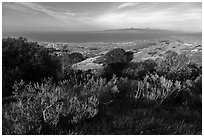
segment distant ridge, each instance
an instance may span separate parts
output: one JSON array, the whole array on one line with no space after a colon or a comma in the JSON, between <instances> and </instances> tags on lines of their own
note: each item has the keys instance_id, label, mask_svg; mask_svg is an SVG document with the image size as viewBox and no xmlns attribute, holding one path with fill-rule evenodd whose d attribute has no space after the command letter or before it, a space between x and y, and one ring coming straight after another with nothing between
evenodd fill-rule
<instances>
[{"instance_id":1,"label":"distant ridge","mask_svg":"<svg viewBox=\"0 0 204 137\"><path fill-rule=\"evenodd\" d=\"M126 28L122 29L113 29L103 30L106 31L111 31L111 32L116 31L123 32L121 31L128 32L126 31L140 32L177 32L179 31L168 30L162 29L158 29L144 28Z\"/></svg>"},{"instance_id":2,"label":"distant ridge","mask_svg":"<svg viewBox=\"0 0 204 137\"><path fill-rule=\"evenodd\" d=\"M131 30L129 31L140 30L149 30L151 28L126 28L122 29L115 29L103 30L106 31L126 31L127 29L127 31Z\"/></svg>"}]
</instances>

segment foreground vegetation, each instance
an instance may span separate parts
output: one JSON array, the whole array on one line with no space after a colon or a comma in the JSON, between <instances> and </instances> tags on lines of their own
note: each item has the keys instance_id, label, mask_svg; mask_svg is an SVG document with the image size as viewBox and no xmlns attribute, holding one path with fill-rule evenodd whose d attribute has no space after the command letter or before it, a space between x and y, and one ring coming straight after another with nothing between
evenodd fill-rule
<instances>
[{"instance_id":1,"label":"foreground vegetation","mask_svg":"<svg viewBox=\"0 0 204 137\"><path fill-rule=\"evenodd\" d=\"M79 53L64 53L58 56L54 54L48 49L44 48L33 42L29 42L24 38L15 39L12 38L3 39L3 89L2 128L3 134L202 134L202 67L190 62L188 58L185 54L178 55L177 53L169 51L163 60L148 60L136 63L130 62L133 58L133 53L119 48L110 51L102 57L101 62L104 66L103 71L99 73L94 71L80 71L70 69L72 64L82 61L85 58Z\"/></svg>"}]
</instances>

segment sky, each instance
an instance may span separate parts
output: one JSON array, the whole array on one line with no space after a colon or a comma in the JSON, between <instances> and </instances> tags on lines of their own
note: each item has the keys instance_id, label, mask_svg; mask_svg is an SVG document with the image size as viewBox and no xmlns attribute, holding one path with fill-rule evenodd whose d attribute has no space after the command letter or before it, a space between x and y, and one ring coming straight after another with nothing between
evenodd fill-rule
<instances>
[{"instance_id":1,"label":"sky","mask_svg":"<svg viewBox=\"0 0 204 137\"><path fill-rule=\"evenodd\" d=\"M144 28L163 29L176 30L202 32L202 2L189 3L191 2L180 2L182 3L174 2L150 2L131 2L127 3L115 2L75 2L77 3L69 2L55 2L34 3L18 2L14 3L8 2L2 2L2 28L3 32L31 32L38 31L36 32L45 31L93 31L111 29L131 28L133 27Z\"/></svg>"}]
</instances>

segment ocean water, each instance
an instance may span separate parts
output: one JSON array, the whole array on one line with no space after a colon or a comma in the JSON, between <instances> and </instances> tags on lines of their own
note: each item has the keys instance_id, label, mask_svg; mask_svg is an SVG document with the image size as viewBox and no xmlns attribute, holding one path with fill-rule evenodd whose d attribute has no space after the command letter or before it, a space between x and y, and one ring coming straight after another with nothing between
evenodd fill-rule
<instances>
[{"instance_id":1,"label":"ocean water","mask_svg":"<svg viewBox=\"0 0 204 137\"><path fill-rule=\"evenodd\" d=\"M2 37L6 37L8 36L17 38L22 36L25 37L30 40L40 42L70 42L74 43L89 42L122 42L127 41L146 40L151 40L164 38L173 37L189 37L200 40L202 39L202 34L200 33L185 33L163 32L158 31L138 32L128 32L108 31L101 31L99 32L7 32L3 33Z\"/></svg>"}]
</instances>

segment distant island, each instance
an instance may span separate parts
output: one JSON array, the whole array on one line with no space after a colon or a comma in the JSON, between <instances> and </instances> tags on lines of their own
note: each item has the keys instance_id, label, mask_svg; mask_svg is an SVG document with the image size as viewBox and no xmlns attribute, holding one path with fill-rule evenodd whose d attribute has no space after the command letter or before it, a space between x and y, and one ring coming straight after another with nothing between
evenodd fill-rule
<instances>
[{"instance_id":1,"label":"distant island","mask_svg":"<svg viewBox=\"0 0 204 137\"><path fill-rule=\"evenodd\" d=\"M125 28L121 29L113 29L103 30L106 31L132 31L145 30L150 30L150 28Z\"/></svg>"},{"instance_id":2,"label":"distant island","mask_svg":"<svg viewBox=\"0 0 204 137\"><path fill-rule=\"evenodd\" d=\"M115 32L124 32L122 31L127 32L127 31L130 32L171 32L175 33L179 31L173 30L159 29L145 28L141 28L135 27L137 28L130 28L116 29L108 29L103 31L108 32L108 31ZM181 32L180 30L179 32Z\"/></svg>"}]
</instances>

